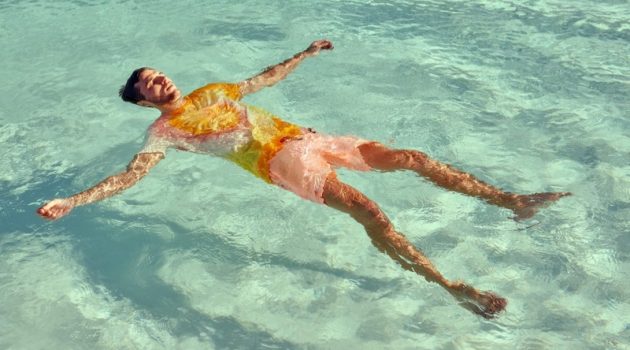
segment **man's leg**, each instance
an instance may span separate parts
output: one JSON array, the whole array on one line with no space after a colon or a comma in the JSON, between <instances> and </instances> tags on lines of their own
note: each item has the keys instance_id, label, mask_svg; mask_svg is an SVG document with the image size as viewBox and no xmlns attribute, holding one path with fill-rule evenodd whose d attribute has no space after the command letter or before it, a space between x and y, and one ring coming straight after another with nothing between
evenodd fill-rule
<instances>
[{"instance_id":1,"label":"man's leg","mask_svg":"<svg viewBox=\"0 0 630 350\"><path fill-rule=\"evenodd\" d=\"M494 293L487 291L480 291L462 282L452 282L443 277L430 261L401 234L397 232L389 220L376 203L354 188L338 180L335 173L331 173L326 180L324 188L323 197L325 204L348 214L364 226L373 243L378 249L387 254L404 268L422 276L428 281L438 283L459 300L464 307L487 318L491 317L505 308L507 301Z\"/></svg>"},{"instance_id":2,"label":"man's leg","mask_svg":"<svg viewBox=\"0 0 630 350\"><path fill-rule=\"evenodd\" d=\"M502 190L485 183L471 175L439 162L430 158L424 153L413 150L403 150L391 149L377 142L369 142L358 147L367 164L378 170L389 171L404 169L413 171L442 187L468 195L483 199L492 204L513 210L516 215L516 219L527 219L534 215L538 209L562 197L570 195L570 192L541 193L522 195L502 191Z\"/></svg>"}]
</instances>

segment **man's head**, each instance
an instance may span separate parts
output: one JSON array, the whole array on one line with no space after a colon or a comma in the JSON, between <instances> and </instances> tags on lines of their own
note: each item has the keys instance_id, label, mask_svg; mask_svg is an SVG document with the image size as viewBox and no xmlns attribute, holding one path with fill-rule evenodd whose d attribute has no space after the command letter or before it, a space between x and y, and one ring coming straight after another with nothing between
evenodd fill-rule
<instances>
[{"instance_id":1,"label":"man's head","mask_svg":"<svg viewBox=\"0 0 630 350\"><path fill-rule=\"evenodd\" d=\"M159 108L163 105L167 105L176 102L181 96L180 92L170 79L166 77L163 73L148 67L144 67L134 70L125 85L120 88L119 95L124 101L140 105Z\"/></svg>"}]
</instances>

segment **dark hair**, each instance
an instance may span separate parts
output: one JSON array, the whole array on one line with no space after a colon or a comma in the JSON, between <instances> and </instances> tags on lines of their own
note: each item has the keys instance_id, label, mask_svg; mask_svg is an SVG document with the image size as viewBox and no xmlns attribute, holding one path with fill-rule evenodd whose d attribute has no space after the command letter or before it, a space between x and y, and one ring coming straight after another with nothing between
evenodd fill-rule
<instances>
[{"instance_id":1,"label":"dark hair","mask_svg":"<svg viewBox=\"0 0 630 350\"><path fill-rule=\"evenodd\" d=\"M138 82L140 73L145 70L150 68L146 67L142 67L134 70L128 79L126 84L120 87L119 91L119 95L123 101L132 103L137 104L139 101L144 99L144 96L136 89L135 84Z\"/></svg>"}]
</instances>

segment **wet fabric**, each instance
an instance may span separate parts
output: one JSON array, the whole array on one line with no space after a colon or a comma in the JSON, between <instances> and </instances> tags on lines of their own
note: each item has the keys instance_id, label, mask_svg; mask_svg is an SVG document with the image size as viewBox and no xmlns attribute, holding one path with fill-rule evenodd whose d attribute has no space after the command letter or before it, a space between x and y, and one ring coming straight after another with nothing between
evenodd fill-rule
<instances>
[{"instance_id":1,"label":"wet fabric","mask_svg":"<svg viewBox=\"0 0 630 350\"><path fill-rule=\"evenodd\" d=\"M288 142L270 162L271 181L276 184L295 193L301 197L319 203L324 203L322 196L325 182L329 174L334 171L334 167L343 167L355 170L366 171L371 169L362 156L358 147L368 141L350 136L343 136L337 137L315 133L304 134L301 139Z\"/></svg>"},{"instance_id":2,"label":"wet fabric","mask_svg":"<svg viewBox=\"0 0 630 350\"><path fill-rule=\"evenodd\" d=\"M265 110L248 105L240 101L241 95L238 85L225 83L213 83L205 86L184 97L182 106L171 114L160 117L149 128L145 145L139 153L160 152L165 153L169 147L193 152L210 154L228 159L266 181L271 182L269 175L269 162L287 140L300 136L305 131L301 127L284 121Z\"/></svg>"}]
</instances>

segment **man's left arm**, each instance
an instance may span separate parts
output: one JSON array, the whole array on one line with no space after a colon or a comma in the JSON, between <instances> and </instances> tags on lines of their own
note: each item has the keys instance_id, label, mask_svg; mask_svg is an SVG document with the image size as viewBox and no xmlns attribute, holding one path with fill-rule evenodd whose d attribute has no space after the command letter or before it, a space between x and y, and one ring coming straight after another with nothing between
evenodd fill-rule
<instances>
[{"instance_id":1,"label":"man's left arm","mask_svg":"<svg viewBox=\"0 0 630 350\"><path fill-rule=\"evenodd\" d=\"M307 49L296 54L292 57L276 65L269 67L259 74L241 82L238 84L242 96L259 91L262 88L271 86L282 80L298 66L301 61L308 57L316 56L322 50L332 50L333 46L331 42L327 40L317 40L310 45Z\"/></svg>"}]
</instances>

